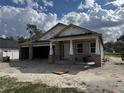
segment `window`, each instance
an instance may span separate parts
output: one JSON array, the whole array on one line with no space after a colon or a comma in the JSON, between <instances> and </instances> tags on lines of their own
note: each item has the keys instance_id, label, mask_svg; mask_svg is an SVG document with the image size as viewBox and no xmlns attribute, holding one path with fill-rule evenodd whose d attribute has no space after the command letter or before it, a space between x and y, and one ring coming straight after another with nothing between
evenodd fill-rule
<instances>
[{"instance_id":1,"label":"window","mask_svg":"<svg viewBox=\"0 0 124 93\"><path fill-rule=\"evenodd\" d=\"M91 53L95 53L96 47L96 43L94 42L92 42L90 43Z\"/></svg>"},{"instance_id":2,"label":"window","mask_svg":"<svg viewBox=\"0 0 124 93\"><path fill-rule=\"evenodd\" d=\"M79 43L78 45L77 43L77 53L83 53L83 43Z\"/></svg>"}]
</instances>

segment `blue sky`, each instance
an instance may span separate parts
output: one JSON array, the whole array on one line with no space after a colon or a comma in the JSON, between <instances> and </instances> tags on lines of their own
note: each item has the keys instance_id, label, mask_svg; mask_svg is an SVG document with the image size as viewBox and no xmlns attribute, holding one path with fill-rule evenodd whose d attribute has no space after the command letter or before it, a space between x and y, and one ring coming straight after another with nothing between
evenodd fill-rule
<instances>
[{"instance_id":1,"label":"blue sky","mask_svg":"<svg viewBox=\"0 0 124 93\"><path fill-rule=\"evenodd\" d=\"M77 8L81 2L84 3L85 3L85 0L51 0L53 2L54 6L53 7L47 6L47 11L43 11L46 13L50 13L48 12L55 13L56 13L60 19L64 14L68 14L66 13L74 11L81 12L79 11L84 12L87 10L85 9L81 10L77 10ZM17 3L13 1L15 1L17 0L5 0L0 0L0 5L3 6L11 6L19 8L24 8L28 6L27 2L26 2L22 4L21 3L21 1L21 0L18 0L17 1L20 1L20 2ZM115 9L116 7L111 5L107 6L105 6L106 2L113 1L111 0L96 0L97 3L101 5L102 8L107 9ZM44 6L44 2L43 4L42 0L32 0L35 1L40 5L38 6ZM36 10L38 9L34 8L32 9L36 9ZM51 1L49 0L47 0L49 1ZM23 0L22 1L25 1Z\"/></svg>"},{"instance_id":2,"label":"blue sky","mask_svg":"<svg viewBox=\"0 0 124 93\"><path fill-rule=\"evenodd\" d=\"M123 19L124 13L124 0L0 0L0 35L15 36L28 36L28 34L26 30L26 24L30 23L32 24L36 24L38 28L42 30L42 31L46 31L59 22L67 24L73 23L74 24L97 32L102 33L105 41L115 41L123 32L124 34L124 17Z\"/></svg>"}]
</instances>

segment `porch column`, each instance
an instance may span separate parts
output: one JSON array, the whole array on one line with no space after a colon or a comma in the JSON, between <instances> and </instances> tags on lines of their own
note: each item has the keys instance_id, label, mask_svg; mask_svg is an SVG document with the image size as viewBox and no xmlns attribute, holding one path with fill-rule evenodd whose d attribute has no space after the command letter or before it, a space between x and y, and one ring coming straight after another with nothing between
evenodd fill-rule
<instances>
[{"instance_id":1,"label":"porch column","mask_svg":"<svg viewBox=\"0 0 124 93\"><path fill-rule=\"evenodd\" d=\"M30 62L33 58L33 49L31 43L29 46L29 60Z\"/></svg>"},{"instance_id":2,"label":"porch column","mask_svg":"<svg viewBox=\"0 0 124 93\"><path fill-rule=\"evenodd\" d=\"M97 66L101 66L101 60L100 47L100 43L98 38L96 38L96 47L94 59L96 67Z\"/></svg>"},{"instance_id":3,"label":"porch column","mask_svg":"<svg viewBox=\"0 0 124 93\"><path fill-rule=\"evenodd\" d=\"M50 42L50 48L49 55L53 55L53 49L52 42Z\"/></svg>"},{"instance_id":4,"label":"porch column","mask_svg":"<svg viewBox=\"0 0 124 93\"><path fill-rule=\"evenodd\" d=\"M54 63L54 59L53 48L52 42L50 42L50 46L49 53L48 62L50 63Z\"/></svg>"},{"instance_id":5,"label":"porch column","mask_svg":"<svg viewBox=\"0 0 124 93\"><path fill-rule=\"evenodd\" d=\"M99 40L100 39L96 38L96 49L95 53L96 55L100 55L100 47Z\"/></svg>"},{"instance_id":6,"label":"porch column","mask_svg":"<svg viewBox=\"0 0 124 93\"><path fill-rule=\"evenodd\" d=\"M74 64L75 62L74 52L73 47L73 42L74 41L70 40L70 44L69 55L69 60L71 64Z\"/></svg>"},{"instance_id":7,"label":"porch column","mask_svg":"<svg viewBox=\"0 0 124 93\"><path fill-rule=\"evenodd\" d=\"M73 50L73 43L71 39L70 42L70 48L69 55L74 55Z\"/></svg>"}]
</instances>

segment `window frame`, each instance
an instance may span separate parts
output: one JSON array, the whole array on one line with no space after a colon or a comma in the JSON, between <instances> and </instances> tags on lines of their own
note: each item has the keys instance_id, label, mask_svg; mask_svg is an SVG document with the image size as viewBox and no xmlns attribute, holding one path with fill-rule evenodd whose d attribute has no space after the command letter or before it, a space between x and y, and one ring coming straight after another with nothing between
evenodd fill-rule
<instances>
[{"instance_id":1,"label":"window frame","mask_svg":"<svg viewBox=\"0 0 124 93\"><path fill-rule=\"evenodd\" d=\"M90 53L95 54L96 50L96 42L95 41L93 41L91 42L90 42L89 46L90 44ZM94 43L95 45L95 46L91 46L92 43ZM94 47L95 51L93 53L92 50Z\"/></svg>"},{"instance_id":2,"label":"window frame","mask_svg":"<svg viewBox=\"0 0 124 93\"><path fill-rule=\"evenodd\" d=\"M83 43L76 43L76 53L79 54L83 54L84 52L84 47ZM77 51L79 50L78 44L82 44L82 52Z\"/></svg>"}]
</instances>

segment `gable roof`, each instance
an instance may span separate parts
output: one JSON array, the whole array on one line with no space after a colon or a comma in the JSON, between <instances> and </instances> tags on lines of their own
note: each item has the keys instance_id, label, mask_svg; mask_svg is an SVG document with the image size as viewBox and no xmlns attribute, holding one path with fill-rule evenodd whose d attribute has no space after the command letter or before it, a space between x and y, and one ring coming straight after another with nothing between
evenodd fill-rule
<instances>
[{"instance_id":1,"label":"gable roof","mask_svg":"<svg viewBox=\"0 0 124 93\"><path fill-rule=\"evenodd\" d=\"M73 24L71 24L67 26L63 29L55 36L53 38L61 37L72 36L82 35L93 34L99 34L99 33L89 30L85 28L80 27ZM70 32L69 30L70 28ZM75 30L74 31L74 29L75 29ZM67 32L67 33L66 34L66 32Z\"/></svg>"},{"instance_id":2,"label":"gable roof","mask_svg":"<svg viewBox=\"0 0 124 93\"><path fill-rule=\"evenodd\" d=\"M92 35L97 35L101 37L102 39L102 35L99 33L89 30L85 28L83 28L73 24L66 25L61 23L59 23L57 24L50 29L45 33L42 33L44 34L39 37L39 38L25 42L20 44L21 46L21 44L24 45L31 44L31 43L39 41L40 42L46 42L50 40L50 39L62 37L68 37L77 36ZM72 30L68 30L71 28L72 28ZM65 36L66 31L67 33ZM73 30L74 29L76 30Z\"/></svg>"},{"instance_id":3,"label":"gable roof","mask_svg":"<svg viewBox=\"0 0 124 93\"><path fill-rule=\"evenodd\" d=\"M39 40L43 41L44 39L44 41L47 40L48 40L53 37L57 35L55 34L57 34L63 29L64 29L67 25L60 23L57 24L53 27L50 29L45 33L44 34Z\"/></svg>"}]
</instances>

